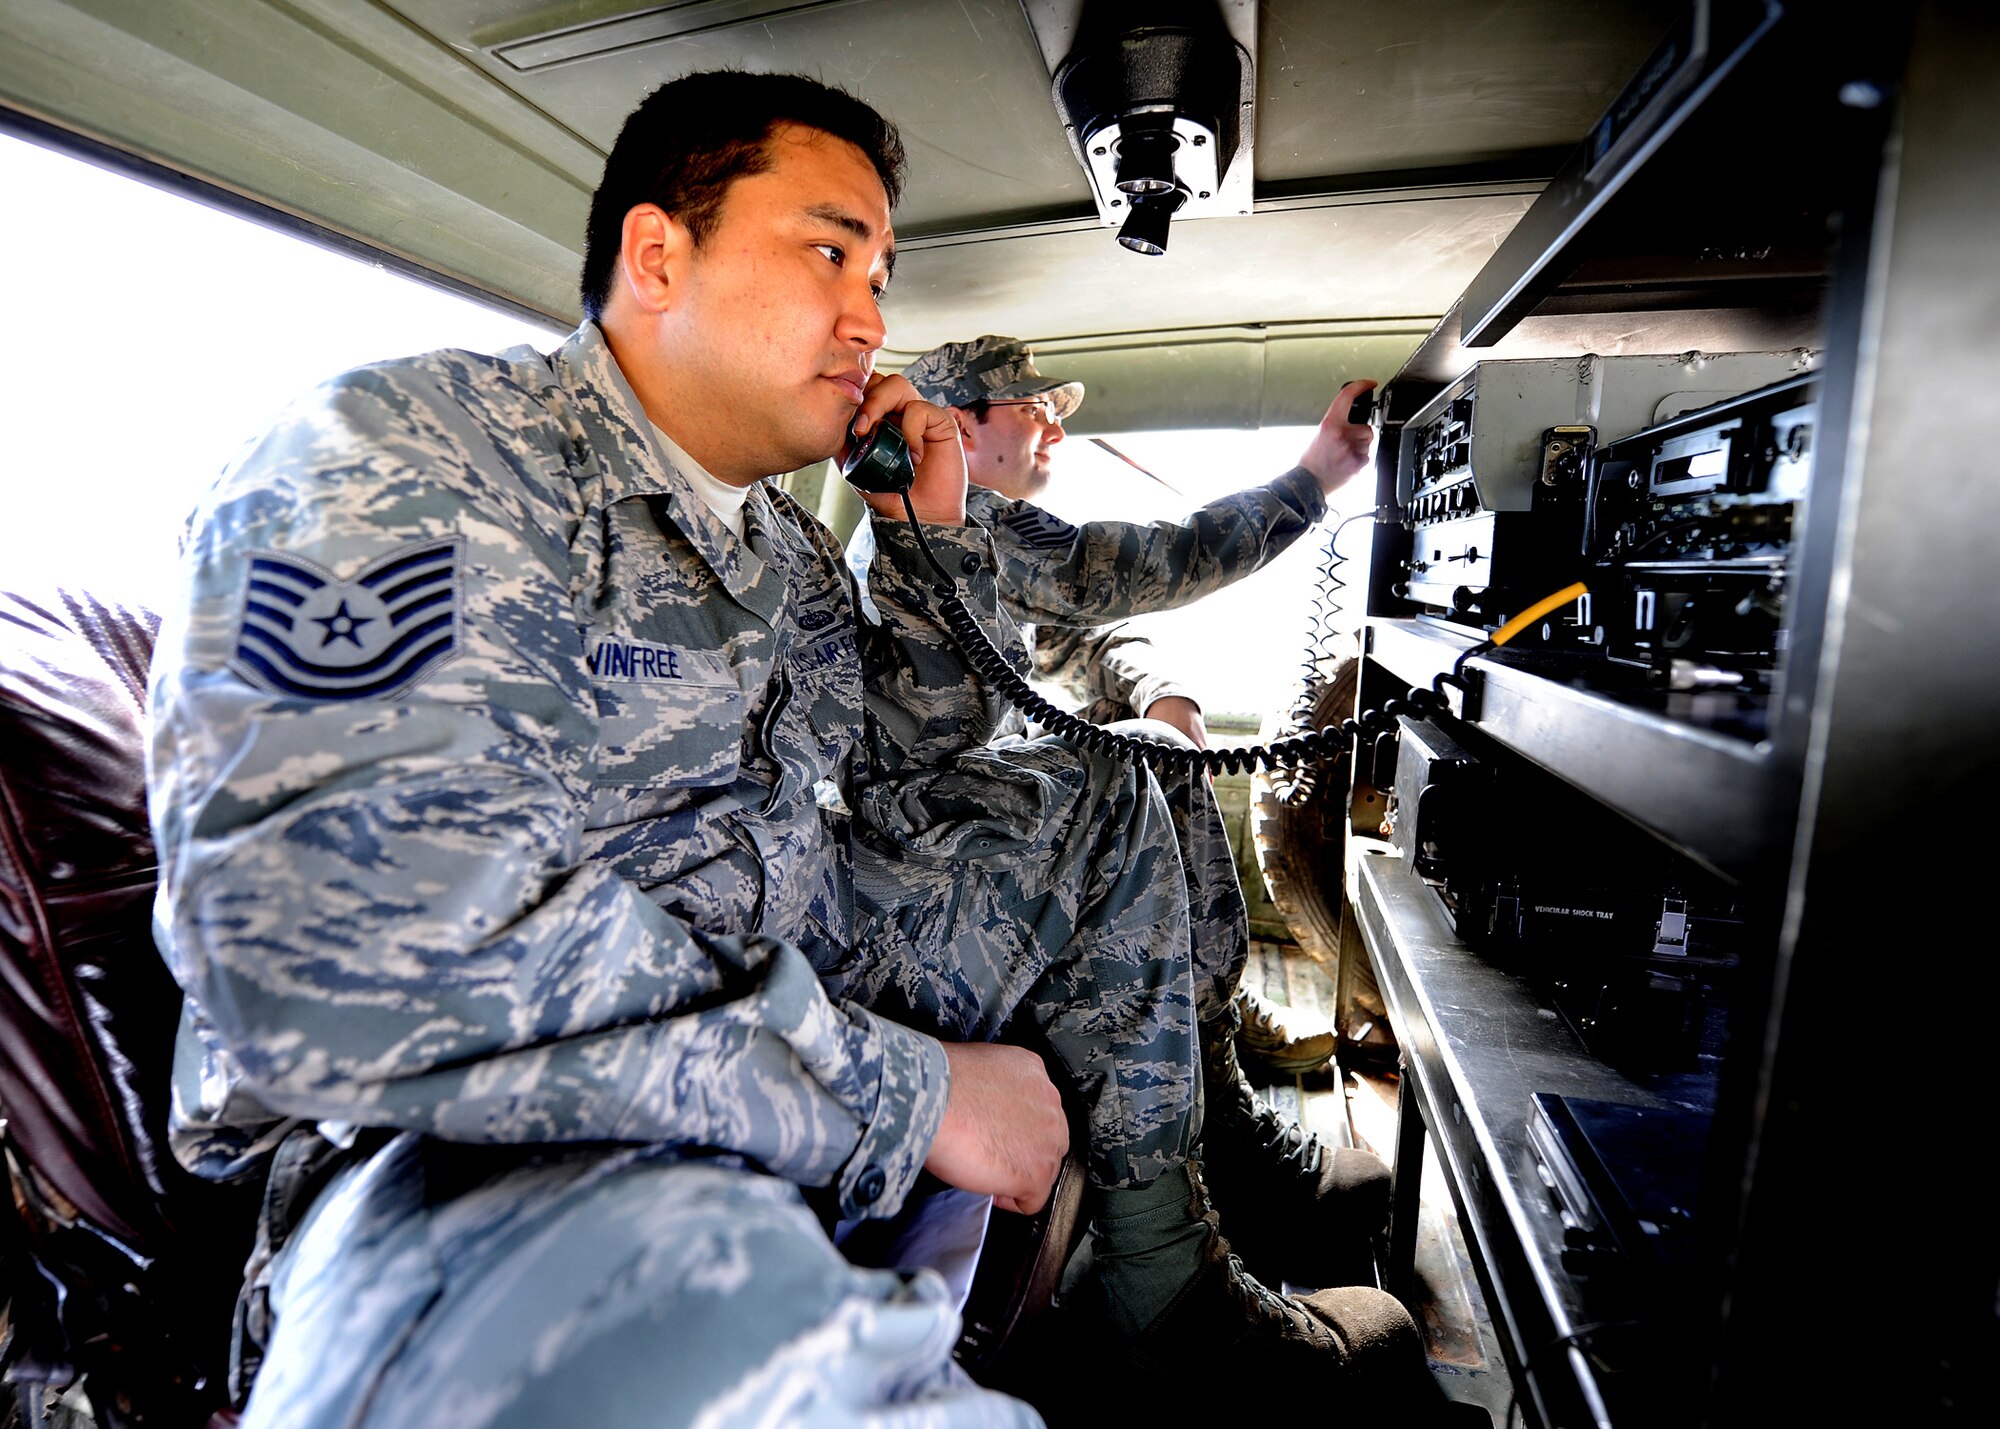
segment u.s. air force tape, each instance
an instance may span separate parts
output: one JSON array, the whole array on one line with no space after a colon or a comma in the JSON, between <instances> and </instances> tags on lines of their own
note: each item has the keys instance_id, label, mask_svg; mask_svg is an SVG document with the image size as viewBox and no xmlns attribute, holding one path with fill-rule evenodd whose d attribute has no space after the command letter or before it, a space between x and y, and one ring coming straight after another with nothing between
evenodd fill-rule
<instances>
[{"instance_id":1,"label":"u.s. air force tape","mask_svg":"<svg viewBox=\"0 0 2000 1429\"><path fill-rule=\"evenodd\" d=\"M400 695L460 648L462 594L460 541L454 538L406 545L374 561L347 580L302 557L271 550L252 551L230 667L255 686L282 695L321 700L387 699Z\"/></svg>"}]
</instances>

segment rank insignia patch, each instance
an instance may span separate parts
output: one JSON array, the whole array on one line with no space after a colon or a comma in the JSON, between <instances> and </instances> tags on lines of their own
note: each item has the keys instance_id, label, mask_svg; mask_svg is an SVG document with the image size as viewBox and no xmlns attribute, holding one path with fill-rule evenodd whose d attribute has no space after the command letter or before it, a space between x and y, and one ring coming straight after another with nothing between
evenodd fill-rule
<instances>
[{"instance_id":1,"label":"rank insignia patch","mask_svg":"<svg viewBox=\"0 0 2000 1429\"><path fill-rule=\"evenodd\" d=\"M1038 550L1050 550L1070 546L1076 535L1076 528L1052 514L1032 506L1025 506L999 517L998 523L1014 533L1026 546Z\"/></svg>"},{"instance_id":2,"label":"rank insignia patch","mask_svg":"<svg viewBox=\"0 0 2000 1429\"><path fill-rule=\"evenodd\" d=\"M253 553L230 667L253 684L277 694L324 700L386 699L400 695L459 649L461 542L451 539L405 546L377 560L346 581L297 556L271 551Z\"/></svg>"}]
</instances>

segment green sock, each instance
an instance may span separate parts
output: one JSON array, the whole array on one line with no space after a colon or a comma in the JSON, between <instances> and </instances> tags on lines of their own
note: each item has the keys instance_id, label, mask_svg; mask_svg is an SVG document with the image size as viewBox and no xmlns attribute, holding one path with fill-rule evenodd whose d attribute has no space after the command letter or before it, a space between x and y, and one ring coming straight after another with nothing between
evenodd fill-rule
<instances>
[{"instance_id":1,"label":"green sock","mask_svg":"<svg viewBox=\"0 0 2000 1429\"><path fill-rule=\"evenodd\" d=\"M1097 1190L1098 1210L1092 1225L1092 1259L1107 1315L1114 1329L1126 1337L1136 1336L1154 1322L1201 1267L1203 1250L1211 1229L1207 1218L1196 1214L1187 1167L1178 1166L1141 1189Z\"/></svg>"}]
</instances>

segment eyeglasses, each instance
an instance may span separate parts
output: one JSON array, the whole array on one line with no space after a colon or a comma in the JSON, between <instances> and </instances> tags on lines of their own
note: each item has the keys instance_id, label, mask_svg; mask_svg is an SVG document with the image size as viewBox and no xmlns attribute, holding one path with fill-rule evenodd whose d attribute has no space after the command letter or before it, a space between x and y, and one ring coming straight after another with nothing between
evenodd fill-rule
<instances>
[{"instance_id":1,"label":"eyeglasses","mask_svg":"<svg viewBox=\"0 0 2000 1429\"><path fill-rule=\"evenodd\" d=\"M993 407L1006 406L1019 406L1032 408L1037 419L1046 425L1058 425L1061 421L1053 394L1042 394L1034 397L1019 399L1002 399L990 400L988 405Z\"/></svg>"}]
</instances>

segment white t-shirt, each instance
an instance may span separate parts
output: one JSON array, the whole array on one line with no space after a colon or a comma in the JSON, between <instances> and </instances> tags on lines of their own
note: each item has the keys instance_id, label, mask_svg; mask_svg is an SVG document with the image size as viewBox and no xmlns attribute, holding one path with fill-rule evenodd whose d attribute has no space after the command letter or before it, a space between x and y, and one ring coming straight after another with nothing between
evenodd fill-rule
<instances>
[{"instance_id":1,"label":"white t-shirt","mask_svg":"<svg viewBox=\"0 0 2000 1429\"><path fill-rule=\"evenodd\" d=\"M743 505L747 497L747 488L733 486L715 477L695 461L656 424L652 424L654 433L670 461L687 480L711 511L741 540L744 533Z\"/></svg>"}]
</instances>

